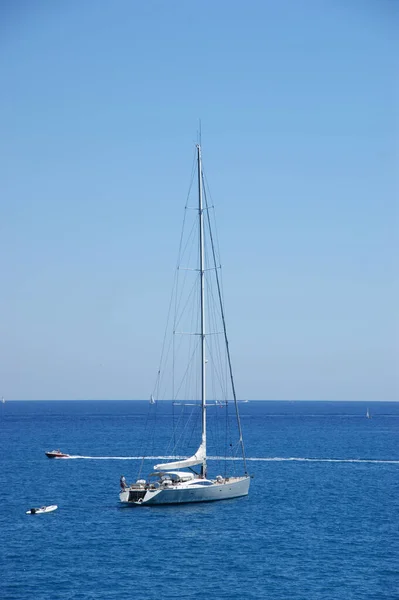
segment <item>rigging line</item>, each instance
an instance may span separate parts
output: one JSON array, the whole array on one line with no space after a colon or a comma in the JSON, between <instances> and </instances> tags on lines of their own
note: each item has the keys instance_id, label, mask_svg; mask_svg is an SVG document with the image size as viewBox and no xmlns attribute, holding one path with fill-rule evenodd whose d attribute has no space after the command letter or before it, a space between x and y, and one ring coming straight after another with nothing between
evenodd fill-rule
<instances>
[{"instance_id":1,"label":"rigging line","mask_svg":"<svg viewBox=\"0 0 399 600\"><path fill-rule=\"evenodd\" d=\"M179 317L177 320L177 314L175 319L174 328L174 332L176 335L176 329L180 324L182 320L187 309L187 307L189 303L193 299L195 290L198 286L198 281L194 280L190 291L187 296L186 301L183 307L180 304L178 312L179 313Z\"/></svg>"},{"instance_id":2,"label":"rigging line","mask_svg":"<svg viewBox=\"0 0 399 600\"><path fill-rule=\"evenodd\" d=\"M228 370L226 352L224 347L222 351L222 343L221 336L214 336L207 340L209 344L212 348L211 352L215 367L215 374L219 381L220 389L223 393L223 397L226 398L228 393L227 390L227 374ZM220 323L220 314L218 314L216 318L215 314L213 318L218 319L218 326Z\"/></svg>"},{"instance_id":3,"label":"rigging line","mask_svg":"<svg viewBox=\"0 0 399 600\"><path fill-rule=\"evenodd\" d=\"M182 253L183 238L185 229L187 210L187 206L193 184L196 167L196 152L193 152L193 157L191 175L189 187L186 198L183 220L180 237L177 258L177 262L169 307L161 356L159 372L163 361L165 341L168 329L168 325L170 322L170 318L171 308L174 300L174 326L175 324L177 311L178 301L179 266L181 261ZM172 364L172 379L173 381L174 367L174 336L172 336L173 341L172 343L173 347ZM172 398L174 394L174 383L172 383Z\"/></svg>"},{"instance_id":4,"label":"rigging line","mask_svg":"<svg viewBox=\"0 0 399 600\"><path fill-rule=\"evenodd\" d=\"M195 410L195 408L193 408L192 413L194 417L193 419L191 431L190 435L187 441L188 444L190 444L194 438L194 434L195 434L195 438L197 441L197 433L200 428L200 423L202 418L201 411L199 410Z\"/></svg>"},{"instance_id":5,"label":"rigging line","mask_svg":"<svg viewBox=\"0 0 399 600\"><path fill-rule=\"evenodd\" d=\"M225 411L225 421L224 425L225 429L224 453L225 461L225 476L227 472L227 450L228 446L229 430L229 407L227 402L226 400Z\"/></svg>"},{"instance_id":6,"label":"rigging line","mask_svg":"<svg viewBox=\"0 0 399 600\"><path fill-rule=\"evenodd\" d=\"M218 369L221 376L224 371L222 361L222 353L221 348L220 337L217 335L211 337L207 336L207 341L210 351L212 351L216 372ZM211 310L209 311L210 323L214 331L218 330L220 326L220 309L218 310L217 302L214 296L214 286L210 285L212 286L208 286L208 296L209 300L208 304ZM221 383L221 389L223 389L223 385Z\"/></svg>"},{"instance_id":7,"label":"rigging line","mask_svg":"<svg viewBox=\"0 0 399 600\"><path fill-rule=\"evenodd\" d=\"M177 256L177 261L169 304L164 335L158 369L157 377L158 379L163 361L166 339L168 330L168 325L170 322L170 317L173 301L175 298L175 306L177 301L178 273L178 268L181 260L183 239L185 229L185 225L187 212L187 204L194 178L195 168L195 153L194 156L192 169L191 182L189 187L189 191L187 196L180 236L179 245ZM175 314L176 316L176 309Z\"/></svg>"},{"instance_id":8,"label":"rigging line","mask_svg":"<svg viewBox=\"0 0 399 600\"><path fill-rule=\"evenodd\" d=\"M222 346L220 338L218 335L214 336L210 336L209 333L206 337L206 341L213 367L213 374L212 383L215 384L215 377L219 382L220 390L223 390L222 375L225 370L223 367L222 354L221 346ZM212 264L212 272L209 276L210 283L207 287L208 320L209 324L208 331L213 331L217 332L220 327L220 323L221 321L219 303L215 297L214 273L213 275L214 268ZM207 257L207 267L209 265L208 256Z\"/></svg>"},{"instance_id":9,"label":"rigging line","mask_svg":"<svg viewBox=\"0 0 399 600\"><path fill-rule=\"evenodd\" d=\"M159 387L163 386L163 391L160 390L158 397L162 397L166 399L167 388L167 384L165 381L165 373L167 373L168 367L169 362L172 361L171 354L172 356L171 347L174 340L174 336L170 336L168 346L166 350L166 357L163 363L163 369L160 373Z\"/></svg>"},{"instance_id":10,"label":"rigging line","mask_svg":"<svg viewBox=\"0 0 399 600\"><path fill-rule=\"evenodd\" d=\"M172 347L172 399L176 398L175 397L175 368L176 346L176 338L173 332L176 327L177 296L178 276L178 271L176 271L177 275L176 284L176 290L174 311L173 321L171 341Z\"/></svg>"},{"instance_id":11,"label":"rigging line","mask_svg":"<svg viewBox=\"0 0 399 600\"><path fill-rule=\"evenodd\" d=\"M198 344L194 348L185 371L182 375L180 384L177 390L176 395L176 399L186 379L187 374L192 364L192 362L198 349L199 341L199 337L197 343Z\"/></svg>"},{"instance_id":12,"label":"rigging line","mask_svg":"<svg viewBox=\"0 0 399 600\"><path fill-rule=\"evenodd\" d=\"M188 305L194 301L194 293L198 285L196 278L192 284L190 290L186 292L182 289L179 303L179 307L177 307L174 322L173 340L174 356L174 382L176 379L176 362L180 355L181 350L185 344L184 336L179 334L176 329L187 315L188 311ZM194 331L198 330L194 326L194 313L192 313L191 324L189 324L189 330ZM181 384L176 392L175 390L176 384L174 384L173 393L173 398L177 398L178 395L181 389ZM194 343L194 340L190 339L188 343L189 356L191 353L191 348ZM183 307L182 305L183 296L185 297L185 302ZM188 288L188 280L185 285L185 288ZM189 365L191 363L191 359L188 362ZM179 341L176 340L178 335ZM191 338L194 336L188 336Z\"/></svg>"},{"instance_id":13,"label":"rigging line","mask_svg":"<svg viewBox=\"0 0 399 600\"><path fill-rule=\"evenodd\" d=\"M195 149L193 152L193 156L191 173L190 182L187 193L186 198L185 208L187 209L188 207L188 202L193 184L195 175L196 174L196 170L197 154Z\"/></svg>"},{"instance_id":14,"label":"rigging line","mask_svg":"<svg viewBox=\"0 0 399 600\"><path fill-rule=\"evenodd\" d=\"M178 262L177 267L179 266L180 262L182 243L183 236L185 225L186 216L188 207L188 202L190 197L191 191L193 184L196 171L196 161L197 163L196 151L193 152L193 157L191 175L189 188L187 193L185 205L184 218L182 226L180 241L178 256Z\"/></svg>"},{"instance_id":15,"label":"rigging line","mask_svg":"<svg viewBox=\"0 0 399 600\"><path fill-rule=\"evenodd\" d=\"M221 255L219 241L218 230L216 216L216 208L213 201L212 196L207 178L205 172L203 172L203 183L204 193L206 205L208 209L207 211L210 235L212 243L212 248L214 252L215 248L215 240L216 242L216 252L213 253L217 256L217 264L214 258L215 269L219 269L220 298L222 299L222 307L223 305L224 292L223 289L223 274L221 264ZM213 213L212 223L211 222L211 214L210 208L213 208L212 215ZM208 206L208 195L211 202L211 206Z\"/></svg>"},{"instance_id":16,"label":"rigging line","mask_svg":"<svg viewBox=\"0 0 399 600\"><path fill-rule=\"evenodd\" d=\"M187 366L186 372L183 375L182 380L182 384L179 389L178 396L188 399L191 398L190 390L193 383L195 384L195 371L194 367L195 363L194 357L198 350L198 339L191 335L189 336L181 336L180 339L182 348L183 350L183 341L185 349L184 354L187 357L184 362ZM187 314L191 317L187 324L189 331L195 331L197 327L195 320L196 316L195 309ZM195 279L190 295L187 299L186 305L191 299L191 304L195 305L195 296L192 291L197 287L197 279ZM185 382L185 387L184 392L182 387Z\"/></svg>"},{"instance_id":17,"label":"rigging line","mask_svg":"<svg viewBox=\"0 0 399 600\"><path fill-rule=\"evenodd\" d=\"M183 257L187 251L191 239L191 245L194 238L195 238L195 234L198 228L197 223L193 222L191 226L191 231L187 232L185 242L183 247L183 239L179 254L178 262L177 266L177 270L184 270L180 268L182 261ZM186 262L189 264L190 260L190 254ZM190 248L190 253L192 252L192 245ZM187 207L185 207L185 211L187 211ZM184 213L187 214L187 212ZM185 222L184 225L185 228ZM184 236L184 231L183 234Z\"/></svg>"},{"instance_id":18,"label":"rigging line","mask_svg":"<svg viewBox=\"0 0 399 600\"><path fill-rule=\"evenodd\" d=\"M158 408L156 403L155 407L154 418L154 425L150 431L150 435L148 437L147 432L149 429L150 415L151 409L151 405L148 406L147 412L144 430L139 444L139 448L142 452L141 460L138 467L137 478L139 478L143 469L145 459L149 455L154 453L154 437L156 418L157 408Z\"/></svg>"},{"instance_id":19,"label":"rigging line","mask_svg":"<svg viewBox=\"0 0 399 600\"><path fill-rule=\"evenodd\" d=\"M223 440L224 418L224 408L222 414L218 407L220 405L216 405L214 414L213 419L210 420L210 425L209 431L212 443L215 448L216 454L219 458L218 462L219 462L221 468L223 462L223 448L226 448L223 444Z\"/></svg>"},{"instance_id":20,"label":"rigging line","mask_svg":"<svg viewBox=\"0 0 399 600\"><path fill-rule=\"evenodd\" d=\"M171 400L176 397L175 387L176 373L176 364L182 350L185 336L181 336L176 334L170 336L168 345L163 354L162 369L159 374L159 384L160 392L159 397L167 393L167 380L168 363L171 362L170 377L172 381ZM161 394L161 385L164 389ZM189 336L190 338L194 338L196 336ZM193 296L193 292L191 292L191 296ZM195 327L191 327L192 330Z\"/></svg>"},{"instance_id":21,"label":"rigging line","mask_svg":"<svg viewBox=\"0 0 399 600\"><path fill-rule=\"evenodd\" d=\"M190 336L188 343L189 357L192 351L196 353L196 359L191 359L191 367L190 380L187 376L186 385L186 398L191 396L194 400L199 397L198 393L198 389L199 372L197 368L197 359L200 345L199 342L199 338L195 336ZM198 296L193 296L192 302L193 308L191 312L190 329L192 331L199 331L199 317ZM197 277L196 282L196 286L198 290L199 282Z\"/></svg>"},{"instance_id":22,"label":"rigging line","mask_svg":"<svg viewBox=\"0 0 399 600\"><path fill-rule=\"evenodd\" d=\"M174 290L176 283L174 283L172 287L172 292L170 298L165 328L164 333L158 370L155 384L153 389L159 388L159 380L162 366L164 358L165 345L167 336L168 328L168 324L170 321L170 315L172 307L174 295ZM176 272L174 278L176 282L176 276Z\"/></svg>"},{"instance_id":23,"label":"rigging line","mask_svg":"<svg viewBox=\"0 0 399 600\"><path fill-rule=\"evenodd\" d=\"M186 420L184 424L185 407L183 405L183 409L181 413L181 417L179 418L178 423L183 422L183 426L180 430L180 434L171 450L171 454L176 454L179 445L184 447L184 442L186 435L189 431L190 422L192 421L194 416L194 422L195 420L195 411L191 411Z\"/></svg>"},{"instance_id":24,"label":"rigging line","mask_svg":"<svg viewBox=\"0 0 399 600\"><path fill-rule=\"evenodd\" d=\"M222 393L226 391L223 387L223 383L222 370L219 370L221 366L221 357L219 352L220 348L216 348L215 353L212 352L213 349L206 339L207 350L209 351L208 356L208 360L211 359L211 363L213 366L213 372L212 383L214 387L217 381L219 384L219 389ZM216 356L216 360L214 360L214 353Z\"/></svg>"},{"instance_id":25,"label":"rigging line","mask_svg":"<svg viewBox=\"0 0 399 600\"><path fill-rule=\"evenodd\" d=\"M173 304L174 306L173 331L176 331L177 321L177 316L179 313L187 274L186 272L180 287L180 266L190 240L194 236L195 224L194 222L184 244L184 235L186 227L188 203L190 196L196 170L196 150L193 154L192 168L189 187L186 198L183 221L181 230L174 281L169 307L161 355L159 373L164 362L166 337L170 326L170 317ZM175 336L172 335L168 348L167 355L172 349L172 399L176 396L174 390L175 386L174 382L175 364L176 351L175 342Z\"/></svg>"},{"instance_id":26,"label":"rigging line","mask_svg":"<svg viewBox=\"0 0 399 600\"><path fill-rule=\"evenodd\" d=\"M184 212L184 216L181 233L179 245L178 256L175 274L175 283L173 291L174 293L174 310L172 332L172 398L174 398L175 380L175 358L176 354L175 343L175 337L173 333L176 329L176 322L178 311L178 307L180 303L178 299L180 278L179 267L181 262L182 256L182 249L185 227L187 211L187 204L188 198L187 198Z\"/></svg>"},{"instance_id":27,"label":"rigging line","mask_svg":"<svg viewBox=\"0 0 399 600\"><path fill-rule=\"evenodd\" d=\"M175 448L177 444L176 437L176 432L179 430L180 426L180 421L182 421L182 415L180 412L180 416L177 416L177 419L173 423L174 428L172 437L169 441L166 447L165 453L166 455L170 455L174 452L174 448ZM173 414L174 412L174 405L173 407Z\"/></svg>"},{"instance_id":28,"label":"rigging line","mask_svg":"<svg viewBox=\"0 0 399 600\"><path fill-rule=\"evenodd\" d=\"M186 289L188 285L188 271L184 271L184 275L181 275L181 271L180 266L182 261L183 255L186 251L187 246L190 240L194 237L193 232L195 227L195 223L192 227L187 239L183 252L180 247L179 256L179 260L176 272L175 303L173 326L175 332L178 322L178 315L182 314L181 307L183 301L183 297ZM189 262L191 259L191 254L193 250L193 244L192 242L190 252L188 258Z\"/></svg>"},{"instance_id":29,"label":"rigging line","mask_svg":"<svg viewBox=\"0 0 399 600\"><path fill-rule=\"evenodd\" d=\"M168 445L167 445L165 454L168 455L168 454L172 454L177 445L176 436L176 432L180 427L180 423L183 419L182 411L181 413L180 411L180 416L177 416L177 420L173 424L174 426L172 439L170 439ZM174 405L172 403L173 410L173 414L174 412ZM173 440L173 445L172 443Z\"/></svg>"},{"instance_id":30,"label":"rigging line","mask_svg":"<svg viewBox=\"0 0 399 600\"><path fill-rule=\"evenodd\" d=\"M232 387L233 397L235 405L239 434L239 439L241 446L244 464L245 472L247 474L247 469L244 444L242 433L242 429L240 420L233 373L227 334L225 318L223 306L220 286L218 272L216 268L216 257L211 226L209 215L209 211L206 212L208 220L209 233L213 258L214 262L217 287L219 298L221 314L222 320L227 353L230 377ZM205 202L207 205L207 198L205 194Z\"/></svg>"},{"instance_id":31,"label":"rigging line","mask_svg":"<svg viewBox=\"0 0 399 600\"><path fill-rule=\"evenodd\" d=\"M220 263L221 262L221 255L219 241L218 230L216 216L216 209L213 201L211 192L210 188L205 172L203 172L204 184L204 195L207 196L208 194L211 202L211 204L208 208L207 197L206 200L207 205L208 211L207 209L208 215L211 211L208 209L213 208L213 223L212 227L215 232L214 236L216 240L217 255Z\"/></svg>"},{"instance_id":32,"label":"rigging line","mask_svg":"<svg viewBox=\"0 0 399 600\"><path fill-rule=\"evenodd\" d=\"M181 433L178 443L180 446L181 450L186 451L192 441L194 435L194 431L196 434L198 430L198 424L201 417L201 413L197 409L201 406L197 403L191 410L187 416L186 422L184 428ZM182 413L182 421L184 416L187 412L184 406L183 408ZM176 455L177 450L177 445L173 450ZM191 423L191 428L189 427ZM192 451L189 453L192 454Z\"/></svg>"},{"instance_id":33,"label":"rigging line","mask_svg":"<svg viewBox=\"0 0 399 600\"><path fill-rule=\"evenodd\" d=\"M174 354L174 365L176 364L176 360L180 354L181 349L183 346L185 336L175 332L173 332ZM190 349L193 342L193 338L197 337L194 335L189 335L189 355L191 351ZM194 329L194 319L193 317L190 327L190 329ZM175 394L173 394L173 398L175 398ZM178 344L176 341L178 337ZM190 360L188 362L190 365Z\"/></svg>"}]
</instances>

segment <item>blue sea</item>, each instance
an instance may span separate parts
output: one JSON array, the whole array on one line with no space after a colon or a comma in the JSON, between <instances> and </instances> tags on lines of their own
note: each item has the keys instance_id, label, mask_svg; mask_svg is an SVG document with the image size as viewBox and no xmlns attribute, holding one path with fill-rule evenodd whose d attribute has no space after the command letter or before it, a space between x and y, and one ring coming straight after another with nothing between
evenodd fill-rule
<instances>
[{"instance_id":1,"label":"blue sea","mask_svg":"<svg viewBox=\"0 0 399 600\"><path fill-rule=\"evenodd\" d=\"M0 535L0 599L5 600L106 600L121 598L176 599L365 600L399 600L399 403L325 402L251 402L240 405L249 469L253 476L249 497L222 502L160 507L122 507L119 503L119 479L122 473L131 482L138 472L138 447L147 428L148 401L103 401L9 402L0 406ZM45 504L57 504L59 509L51 514L27 516L25 510ZM80 458L49 461L43 452L56 448ZM170 402L159 407L159 417L165 429L171 424ZM372 418L366 419L367 407Z\"/></svg>"}]
</instances>

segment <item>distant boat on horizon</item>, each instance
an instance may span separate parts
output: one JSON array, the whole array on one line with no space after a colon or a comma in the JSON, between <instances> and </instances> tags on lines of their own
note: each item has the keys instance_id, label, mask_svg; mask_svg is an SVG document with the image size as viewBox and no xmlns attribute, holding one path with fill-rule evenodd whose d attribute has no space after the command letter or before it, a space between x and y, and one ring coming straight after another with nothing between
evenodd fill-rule
<instances>
[{"instance_id":1,"label":"distant boat on horizon","mask_svg":"<svg viewBox=\"0 0 399 600\"><path fill-rule=\"evenodd\" d=\"M368 407L366 413L366 418L369 419L371 418L370 413Z\"/></svg>"}]
</instances>

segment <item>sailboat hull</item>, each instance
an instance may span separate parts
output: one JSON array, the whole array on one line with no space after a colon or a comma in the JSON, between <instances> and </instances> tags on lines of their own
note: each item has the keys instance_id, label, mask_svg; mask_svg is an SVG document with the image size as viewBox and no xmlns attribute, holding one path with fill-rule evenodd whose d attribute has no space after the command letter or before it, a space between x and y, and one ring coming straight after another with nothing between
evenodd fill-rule
<instances>
[{"instance_id":1,"label":"sailboat hull","mask_svg":"<svg viewBox=\"0 0 399 600\"><path fill-rule=\"evenodd\" d=\"M223 483L211 483L208 485L203 485L199 483L169 487L152 490L148 488L142 498L137 498L137 494L132 494L127 490L120 493L120 501L127 504L142 505L157 505L208 502L231 499L248 495L250 480L250 476L230 478Z\"/></svg>"}]
</instances>

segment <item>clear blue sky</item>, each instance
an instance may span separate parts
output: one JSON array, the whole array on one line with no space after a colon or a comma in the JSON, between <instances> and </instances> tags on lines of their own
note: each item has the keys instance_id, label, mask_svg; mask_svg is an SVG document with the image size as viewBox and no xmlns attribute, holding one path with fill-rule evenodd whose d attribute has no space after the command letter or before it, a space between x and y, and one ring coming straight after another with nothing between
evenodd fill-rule
<instances>
[{"instance_id":1,"label":"clear blue sky","mask_svg":"<svg viewBox=\"0 0 399 600\"><path fill-rule=\"evenodd\" d=\"M398 3L393 0L186 1L4 0L0 6L0 148L1 152L0 243L0 394L9 399L149 398L156 374L173 275L183 208L189 183L198 118L202 120L204 162L217 214L224 273L227 318L239 397L253 399L398 400L398 178Z\"/></svg>"}]
</instances>

